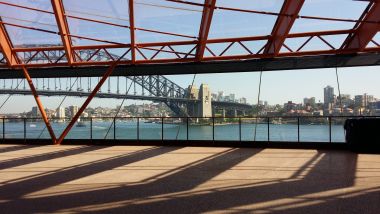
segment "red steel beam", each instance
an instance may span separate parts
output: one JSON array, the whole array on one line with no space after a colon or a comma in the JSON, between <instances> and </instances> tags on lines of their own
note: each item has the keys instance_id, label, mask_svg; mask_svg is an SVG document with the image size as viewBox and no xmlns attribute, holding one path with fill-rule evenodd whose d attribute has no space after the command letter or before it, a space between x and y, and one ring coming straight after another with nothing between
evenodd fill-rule
<instances>
[{"instance_id":1,"label":"red steel beam","mask_svg":"<svg viewBox=\"0 0 380 214\"><path fill-rule=\"evenodd\" d=\"M205 0L205 4L203 7L203 13L199 32L198 41L198 46L196 52L196 60L201 61L204 55L204 53L206 46L207 41L213 15L216 3L216 0Z\"/></svg>"},{"instance_id":2,"label":"red steel beam","mask_svg":"<svg viewBox=\"0 0 380 214\"><path fill-rule=\"evenodd\" d=\"M315 36L336 35L352 33L355 31L351 29L346 30L321 31L313 32L309 32L288 34L286 38L295 38ZM268 40L271 36L254 36L250 37L244 37L228 38L208 39L207 43L211 44L212 43L223 43L238 42L251 41ZM135 43L136 47L144 47L165 46L173 46L190 45L194 45L198 43L195 39L194 41L175 41L161 42L139 43ZM98 45L93 45L73 46L72 49L75 50L97 49L101 49L105 48L107 49L118 48L128 48L132 46L129 44L100 44ZM60 50L64 50L64 46L51 46L47 47L17 47L12 49L16 52L39 51Z\"/></svg>"},{"instance_id":3,"label":"red steel beam","mask_svg":"<svg viewBox=\"0 0 380 214\"><path fill-rule=\"evenodd\" d=\"M134 15L134 2L133 0L129 0L129 14L130 34L131 50L131 54L132 62L133 64L136 60L135 42L135 32Z\"/></svg>"},{"instance_id":4,"label":"red steel beam","mask_svg":"<svg viewBox=\"0 0 380 214\"><path fill-rule=\"evenodd\" d=\"M51 2L54 12L56 20L60 33L60 34L64 48L66 53L66 57L68 61L69 64L71 64L75 61L73 56L72 45L70 37L69 29L65 15L63 4L61 0L51 0Z\"/></svg>"},{"instance_id":5,"label":"red steel beam","mask_svg":"<svg viewBox=\"0 0 380 214\"><path fill-rule=\"evenodd\" d=\"M61 144L64 139L74 125L76 123L80 116L84 111L87 107L91 101L95 96L104 83L112 73L119 61L115 61L108 69L105 73L89 96L87 98L83 105L81 107L72 119L61 135L56 142L56 144Z\"/></svg>"},{"instance_id":6,"label":"red steel beam","mask_svg":"<svg viewBox=\"0 0 380 214\"><path fill-rule=\"evenodd\" d=\"M53 130L51 125L49 121L43 105L41 101L35 88L31 78L26 67L24 66L22 67L23 73L27 81L34 96L36 102L39 109L44 122L45 122L47 128L52 140L55 145L56 143L56 137Z\"/></svg>"},{"instance_id":7,"label":"red steel beam","mask_svg":"<svg viewBox=\"0 0 380 214\"><path fill-rule=\"evenodd\" d=\"M13 47L5 28L3 24L0 24L0 46L9 66L12 67L18 64L20 64L20 60L18 58L16 54L13 50ZM53 130L49 121L43 105L34 86L31 78L26 67L22 66L23 73L26 79L33 94L42 117L48 130L50 135L53 142L54 143L56 142L56 138Z\"/></svg>"},{"instance_id":8,"label":"red steel beam","mask_svg":"<svg viewBox=\"0 0 380 214\"><path fill-rule=\"evenodd\" d=\"M279 53L287 37L294 23L297 18L300 11L305 1L306 0L286 0L284 3L280 12L280 14L286 14L282 16L278 16L278 17L274 26L271 35L271 37L268 41L264 50L264 54L272 54L275 56Z\"/></svg>"},{"instance_id":9,"label":"red steel beam","mask_svg":"<svg viewBox=\"0 0 380 214\"><path fill-rule=\"evenodd\" d=\"M350 36L349 36L346 44L343 49L356 49L360 51L363 51L380 29L380 1L376 0L377 1L374 1L372 6L365 16L362 16L363 18L362 22L358 25L354 33Z\"/></svg>"},{"instance_id":10,"label":"red steel beam","mask_svg":"<svg viewBox=\"0 0 380 214\"><path fill-rule=\"evenodd\" d=\"M276 57L295 56L313 56L329 54L354 54L358 52L357 49L337 49L335 50L329 50L307 51L303 51L284 53L279 53ZM202 61L234 60L251 59L273 58L273 55L269 55L258 53L256 54L233 55L223 56L218 56L204 57ZM193 57L191 58L182 58L180 59L176 58L154 59L140 60L136 60L135 64L149 64L172 63L193 62L197 61ZM35 68L58 67L69 67L68 63L60 63L46 63L18 64L13 67L16 68L20 68L24 66L28 68ZM97 66L102 65L107 66L112 65L115 61L92 61L90 62L85 61L81 62L76 62L71 66ZM368 53L375 52L379 52L380 48L375 47L373 48L365 48L362 52ZM132 64L131 60L122 60L117 64L123 65L127 65ZM0 66L1 68L6 66Z\"/></svg>"},{"instance_id":11,"label":"red steel beam","mask_svg":"<svg viewBox=\"0 0 380 214\"><path fill-rule=\"evenodd\" d=\"M0 49L2 52L2 53L6 60L7 64L9 67L13 67L14 65L18 64L18 59L15 57L17 56L13 54L13 48L12 44L10 40L7 32L4 25L1 23L0 24ZM1 21L1 17L0 20Z\"/></svg>"}]
</instances>

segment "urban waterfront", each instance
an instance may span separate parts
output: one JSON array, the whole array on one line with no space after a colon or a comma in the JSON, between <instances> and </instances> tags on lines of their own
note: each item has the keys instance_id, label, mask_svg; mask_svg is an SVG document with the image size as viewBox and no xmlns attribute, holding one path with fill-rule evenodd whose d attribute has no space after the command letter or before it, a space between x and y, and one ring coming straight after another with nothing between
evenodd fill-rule
<instances>
[{"instance_id":1,"label":"urban waterfront","mask_svg":"<svg viewBox=\"0 0 380 214\"><path fill-rule=\"evenodd\" d=\"M136 118L115 118L116 126L113 125L113 120L106 121L94 120L83 120L72 129L66 139L91 139L146 140L200 140L241 141L260 141L268 141L268 126L269 128L269 141L306 142L330 142L330 128L328 123L324 124L300 123L299 128L297 124L275 124L273 121L269 123L256 123L252 120L239 123L216 123L213 128L212 124L200 124L199 122L189 121L189 124L183 123L173 123L173 120L163 119L165 123L159 122L154 122L141 119L138 122ZM43 122L26 119L18 119L11 122L7 121L4 124L4 135L2 131L0 136L9 139L27 139L50 138ZM331 124L331 142L345 142L344 131L342 124ZM59 135L67 125L67 122L53 122L52 126L56 134Z\"/></svg>"}]
</instances>

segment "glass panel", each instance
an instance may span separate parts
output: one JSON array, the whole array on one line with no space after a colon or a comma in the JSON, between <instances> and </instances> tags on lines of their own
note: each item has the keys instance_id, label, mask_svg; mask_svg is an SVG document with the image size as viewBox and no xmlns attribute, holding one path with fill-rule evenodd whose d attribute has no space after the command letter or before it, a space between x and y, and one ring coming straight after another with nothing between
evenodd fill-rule
<instances>
[{"instance_id":1,"label":"glass panel","mask_svg":"<svg viewBox=\"0 0 380 214\"><path fill-rule=\"evenodd\" d=\"M195 45L180 45L182 46L177 45L177 46L166 47L162 48L162 46L149 47L143 48L145 47L140 47L136 53L136 58L139 60L144 60L145 58L150 59L166 59L171 58L171 59L180 57L183 58L187 58L194 57L195 55Z\"/></svg>"},{"instance_id":2,"label":"glass panel","mask_svg":"<svg viewBox=\"0 0 380 214\"><path fill-rule=\"evenodd\" d=\"M45 130L47 133L46 129L46 126L42 119L27 119L26 128L26 135L27 139L38 139L43 137Z\"/></svg>"},{"instance_id":3,"label":"glass panel","mask_svg":"<svg viewBox=\"0 0 380 214\"><path fill-rule=\"evenodd\" d=\"M215 134L215 140L226 141L239 141L239 118L215 118L214 132Z\"/></svg>"},{"instance_id":4,"label":"glass panel","mask_svg":"<svg viewBox=\"0 0 380 214\"><path fill-rule=\"evenodd\" d=\"M10 119L5 119L5 139L23 139L24 137L24 120L20 118L8 118Z\"/></svg>"},{"instance_id":5,"label":"glass panel","mask_svg":"<svg viewBox=\"0 0 380 214\"><path fill-rule=\"evenodd\" d=\"M161 140L162 138L162 122L161 118L140 118L139 125L139 139L144 140Z\"/></svg>"},{"instance_id":6,"label":"glass panel","mask_svg":"<svg viewBox=\"0 0 380 214\"><path fill-rule=\"evenodd\" d=\"M0 52L0 64L5 64L6 62L6 60L3 54Z\"/></svg>"},{"instance_id":7,"label":"glass panel","mask_svg":"<svg viewBox=\"0 0 380 214\"><path fill-rule=\"evenodd\" d=\"M76 122L68 134L66 138L67 139L90 139L91 126L90 123L90 118L81 118L80 120ZM112 139L113 137L113 129L112 129L109 134L108 136L109 138L111 134ZM54 123L58 123L63 124L63 123L58 121L54 121ZM67 123L69 122L68 120Z\"/></svg>"},{"instance_id":8,"label":"glass panel","mask_svg":"<svg viewBox=\"0 0 380 214\"><path fill-rule=\"evenodd\" d=\"M135 24L137 28L140 28L165 32L176 34L187 35L188 37L161 34L140 30L136 30L136 40L141 43L149 42L168 41L172 41L195 40L199 33L199 28L202 16L203 7L185 4L176 3L160 0L135 0ZM195 1L199 3L205 3L202 1Z\"/></svg>"},{"instance_id":9,"label":"glass panel","mask_svg":"<svg viewBox=\"0 0 380 214\"><path fill-rule=\"evenodd\" d=\"M369 42L369 45L368 43L367 48L372 47L380 47L380 32L378 32L373 38L371 42Z\"/></svg>"},{"instance_id":10,"label":"glass panel","mask_svg":"<svg viewBox=\"0 0 380 214\"><path fill-rule=\"evenodd\" d=\"M187 129L186 118L164 118L164 140L186 140L187 138Z\"/></svg>"},{"instance_id":11,"label":"glass panel","mask_svg":"<svg viewBox=\"0 0 380 214\"><path fill-rule=\"evenodd\" d=\"M284 118L278 117L279 118L275 117L274 118L270 118L270 141L286 141L284 142L298 141L298 133L297 118L288 117Z\"/></svg>"},{"instance_id":12,"label":"glass panel","mask_svg":"<svg viewBox=\"0 0 380 214\"><path fill-rule=\"evenodd\" d=\"M137 138L137 119L135 118L120 118L116 119L116 139L127 139L136 140Z\"/></svg>"},{"instance_id":13,"label":"glass panel","mask_svg":"<svg viewBox=\"0 0 380 214\"><path fill-rule=\"evenodd\" d=\"M0 128L1 128L0 132L0 136L1 140L5 137L4 134L3 130L4 132L4 127L3 126L6 121L7 120L3 117L2 119L1 117L0 124Z\"/></svg>"},{"instance_id":14,"label":"glass panel","mask_svg":"<svg viewBox=\"0 0 380 214\"><path fill-rule=\"evenodd\" d=\"M189 122L189 140L213 140L212 120L211 118L191 118Z\"/></svg>"},{"instance_id":15,"label":"glass panel","mask_svg":"<svg viewBox=\"0 0 380 214\"><path fill-rule=\"evenodd\" d=\"M56 22L54 14L47 13L26 9L4 4L0 4L0 16L4 22L18 25L23 26L36 28L55 32L53 33L49 33L17 27L8 25L5 25L6 29L13 44L16 47L51 46L62 45L60 36L57 34L53 34L59 31ZM40 1L17 0L15 1L5 1L13 4L49 11L47 12L52 12L51 2L46 0Z\"/></svg>"},{"instance_id":16,"label":"glass panel","mask_svg":"<svg viewBox=\"0 0 380 214\"><path fill-rule=\"evenodd\" d=\"M329 142L329 122L327 117L301 117L300 120L300 142Z\"/></svg>"},{"instance_id":17,"label":"glass panel","mask_svg":"<svg viewBox=\"0 0 380 214\"><path fill-rule=\"evenodd\" d=\"M312 16L334 18L348 19L352 19L356 20L359 19L364 10L367 6L369 2L360 1L334 0L336 1L321 0L323 1L305 1L305 2L300 12L300 15L305 16ZM352 29L356 22L327 21L302 18L296 20L291 30L291 33L305 32L322 31L335 30Z\"/></svg>"},{"instance_id":18,"label":"glass panel","mask_svg":"<svg viewBox=\"0 0 380 214\"><path fill-rule=\"evenodd\" d=\"M107 139L113 139L113 119L111 118L93 118L93 122L92 131L93 139L105 139L105 138L107 134ZM108 131L108 135L107 133Z\"/></svg>"},{"instance_id":19,"label":"glass panel","mask_svg":"<svg viewBox=\"0 0 380 214\"><path fill-rule=\"evenodd\" d=\"M271 32L275 22L278 16L272 15L266 15L260 14L239 12L220 9L216 9L214 13L210 30L209 38L217 38L240 37L248 36L269 35ZM249 1L243 0L217 0L217 6L222 7L227 7L240 9L261 11L272 12L279 12L281 8L284 1L282 0L268 0L264 1L260 0L253 0Z\"/></svg>"},{"instance_id":20,"label":"glass panel","mask_svg":"<svg viewBox=\"0 0 380 214\"><path fill-rule=\"evenodd\" d=\"M242 123L241 127L242 137L242 141L268 141L268 130L267 119L265 118L242 118L241 124Z\"/></svg>"},{"instance_id":21,"label":"glass panel","mask_svg":"<svg viewBox=\"0 0 380 214\"><path fill-rule=\"evenodd\" d=\"M343 143L345 142L345 138L344 123L347 118L343 117L333 117L332 120L331 132L332 138L332 142L336 142Z\"/></svg>"},{"instance_id":22,"label":"glass panel","mask_svg":"<svg viewBox=\"0 0 380 214\"><path fill-rule=\"evenodd\" d=\"M80 1L74 0L65 0L63 1L66 13L69 15L67 18L71 34L100 40L104 40L116 43L125 44L130 43L129 18L129 10L128 1L118 0L97 1L95 5L93 0L84 0ZM72 37L72 41L73 45L89 45L106 44L107 42L96 41ZM113 25L88 21L91 20L95 20L115 24ZM75 17L85 18L83 19L90 19L86 20L76 18Z\"/></svg>"},{"instance_id":23,"label":"glass panel","mask_svg":"<svg viewBox=\"0 0 380 214\"><path fill-rule=\"evenodd\" d=\"M339 49L341 45L344 41L347 38L348 34L343 34L339 35L335 35L323 36L321 37L328 43L326 43L317 37L313 37L311 40L307 41L310 37L290 38L286 39L285 44L287 46L293 51L298 51L299 48L301 51L330 50L332 49L332 45L335 49ZM290 50L289 50L284 47L283 46L280 52L290 52Z\"/></svg>"}]
</instances>

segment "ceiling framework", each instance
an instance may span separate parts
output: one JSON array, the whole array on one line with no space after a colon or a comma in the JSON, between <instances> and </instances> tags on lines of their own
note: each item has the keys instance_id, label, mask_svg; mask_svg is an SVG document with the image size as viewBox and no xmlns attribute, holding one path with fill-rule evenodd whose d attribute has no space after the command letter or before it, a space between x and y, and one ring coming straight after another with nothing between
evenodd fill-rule
<instances>
[{"instance_id":1,"label":"ceiling framework","mask_svg":"<svg viewBox=\"0 0 380 214\"><path fill-rule=\"evenodd\" d=\"M284 42L292 27L305 1L303 0L286 0L284 3L280 12L280 14L287 14L287 16L278 16L276 22L274 26L271 34L271 38L268 41L265 47L264 53L267 54L273 54L273 56L277 56L280 51L280 50L284 44Z\"/></svg>"},{"instance_id":2,"label":"ceiling framework","mask_svg":"<svg viewBox=\"0 0 380 214\"><path fill-rule=\"evenodd\" d=\"M364 21L359 23L357 27L353 34L345 41L347 41L345 45L344 46L345 49L356 49L362 52L373 39L376 34L380 31L380 1L376 1L378 2L372 2L368 11L365 11L362 16L360 21Z\"/></svg>"},{"instance_id":3,"label":"ceiling framework","mask_svg":"<svg viewBox=\"0 0 380 214\"><path fill-rule=\"evenodd\" d=\"M205 0L202 4L197 1L163 0L157 2L171 3L171 6L155 5L164 9L170 9L198 11L200 17L199 30L195 36L180 32L169 32L158 26L154 29L138 26L139 20L136 7L141 5L140 1L128 0L126 11L128 21L124 23L115 21L111 19L103 19L99 16L68 12L64 6L65 0L51 0L51 10L13 3L9 1L0 1L1 5L20 11L20 17L13 17L13 19L0 19L0 68L19 69L24 66L28 68L57 67L78 67L110 65L116 62L122 65L188 63L197 63L217 61L238 61L252 59L259 59L312 56L375 53L380 51L380 41L376 41L375 37L380 29L380 1L369 1L368 6L359 19L312 16L302 14L302 9L306 3L302 0L285 0L280 10L276 12L219 6L218 0ZM210 37L215 13L226 11L238 14L250 14L275 17L276 21L270 34L221 38ZM129 31L129 41L115 41L111 38L102 38L89 35L82 35L70 29L74 28L67 19L83 22ZM58 36L61 40L60 44L49 45L31 42L31 46L19 46L12 44L12 35L8 36L7 27L21 29L41 33L48 36ZM322 20L328 22L357 23L353 28L345 29L292 33L291 28L298 19ZM27 11L44 15L49 15L55 18L56 28L44 28L42 24L30 25L21 23L23 11ZM140 32L158 36L158 41L140 41L138 36ZM288 46L287 41L291 39L296 39L304 41L295 47ZM311 43L315 38L323 44L324 48L313 49ZM347 37L342 44L336 44L331 38L340 36ZM99 52L106 53L109 57L102 58L96 57ZM256 42L264 44L259 47L253 47L248 44ZM73 44L73 39L88 42L81 44ZM256 26L243 26L248 29ZM235 25L240 25L238 18ZM93 53L86 55L82 53ZM110 16L115 14L106 14Z\"/></svg>"},{"instance_id":4,"label":"ceiling framework","mask_svg":"<svg viewBox=\"0 0 380 214\"><path fill-rule=\"evenodd\" d=\"M65 55L69 65L73 64L74 60L72 48L72 44L71 40L69 36L70 35L68 26L67 21L65 15L63 4L61 0L52 0L52 6L54 10L55 20L56 18L57 26L58 26L62 42L63 45L65 50Z\"/></svg>"}]
</instances>

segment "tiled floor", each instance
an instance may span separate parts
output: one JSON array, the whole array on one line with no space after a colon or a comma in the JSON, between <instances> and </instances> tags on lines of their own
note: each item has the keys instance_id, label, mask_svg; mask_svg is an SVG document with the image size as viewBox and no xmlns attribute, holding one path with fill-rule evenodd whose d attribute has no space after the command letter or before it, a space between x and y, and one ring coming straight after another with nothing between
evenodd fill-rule
<instances>
[{"instance_id":1,"label":"tiled floor","mask_svg":"<svg viewBox=\"0 0 380 214\"><path fill-rule=\"evenodd\" d=\"M217 212L244 213L248 212L261 213L380 213L380 155L370 154L358 154L342 151L330 151L274 149L226 148L121 146L113 147L87 146L40 146L0 145L0 213L49 213L56 212L75 213L88 211L106 213L184 213Z\"/></svg>"}]
</instances>

